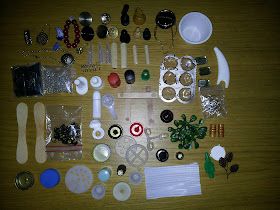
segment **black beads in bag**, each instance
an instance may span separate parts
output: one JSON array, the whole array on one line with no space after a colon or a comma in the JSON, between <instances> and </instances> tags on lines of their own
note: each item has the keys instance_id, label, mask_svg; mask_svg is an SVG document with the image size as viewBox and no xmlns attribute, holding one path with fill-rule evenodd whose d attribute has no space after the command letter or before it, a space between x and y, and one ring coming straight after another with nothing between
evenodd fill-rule
<instances>
[{"instance_id":1,"label":"black beads in bag","mask_svg":"<svg viewBox=\"0 0 280 210\"><path fill-rule=\"evenodd\" d=\"M13 86L14 92L17 97L35 96L39 96L43 95L43 87L41 73L41 67L40 63L36 63L32 65L16 66L11 67L12 72L13 82Z\"/></svg>"}]
</instances>

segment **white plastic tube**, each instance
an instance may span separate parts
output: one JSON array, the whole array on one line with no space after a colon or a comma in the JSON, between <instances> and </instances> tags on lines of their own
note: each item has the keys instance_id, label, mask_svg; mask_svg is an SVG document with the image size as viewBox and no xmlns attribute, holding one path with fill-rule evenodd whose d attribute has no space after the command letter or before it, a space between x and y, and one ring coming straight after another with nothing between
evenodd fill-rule
<instances>
[{"instance_id":1,"label":"white plastic tube","mask_svg":"<svg viewBox=\"0 0 280 210\"><path fill-rule=\"evenodd\" d=\"M111 56L112 68L116 69L117 67L117 62L118 58L117 54L118 56L117 51L117 45L114 41L111 45Z\"/></svg>"},{"instance_id":2,"label":"white plastic tube","mask_svg":"<svg viewBox=\"0 0 280 210\"><path fill-rule=\"evenodd\" d=\"M93 119L101 119L101 95L99 91L94 91L93 96Z\"/></svg>"},{"instance_id":3,"label":"white plastic tube","mask_svg":"<svg viewBox=\"0 0 280 210\"><path fill-rule=\"evenodd\" d=\"M137 50L137 46L135 45L133 45L133 56L134 64L138 64L138 59Z\"/></svg>"},{"instance_id":4,"label":"white plastic tube","mask_svg":"<svg viewBox=\"0 0 280 210\"><path fill-rule=\"evenodd\" d=\"M127 45L126 43L122 43L120 44L121 50L121 68L127 68Z\"/></svg>"},{"instance_id":5,"label":"white plastic tube","mask_svg":"<svg viewBox=\"0 0 280 210\"><path fill-rule=\"evenodd\" d=\"M145 55L146 60L146 64L150 64L150 58L149 53L149 49L148 45L144 45Z\"/></svg>"}]
</instances>

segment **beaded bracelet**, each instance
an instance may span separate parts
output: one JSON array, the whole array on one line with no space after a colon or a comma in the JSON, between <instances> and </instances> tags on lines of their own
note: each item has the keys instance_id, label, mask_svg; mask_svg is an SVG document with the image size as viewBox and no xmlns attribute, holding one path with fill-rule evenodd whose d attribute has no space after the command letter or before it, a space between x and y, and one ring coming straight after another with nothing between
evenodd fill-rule
<instances>
[{"instance_id":1,"label":"beaded bracelet","mask_svg":"<svg viewBox=\"0 0 280 210\"><path fill-rule=\"evenodd\" d=\"M80 31L79 26L76 20L74 19L72 20L66 20L64 27L63 34L64 32L64 43L65 43L67 48L76 48L77 46L80 42ZM74 26L74 28L75 38L73 43L70 43L69 38L69 29L71 24L75 25Z\"/></svg>"}]
</instances>

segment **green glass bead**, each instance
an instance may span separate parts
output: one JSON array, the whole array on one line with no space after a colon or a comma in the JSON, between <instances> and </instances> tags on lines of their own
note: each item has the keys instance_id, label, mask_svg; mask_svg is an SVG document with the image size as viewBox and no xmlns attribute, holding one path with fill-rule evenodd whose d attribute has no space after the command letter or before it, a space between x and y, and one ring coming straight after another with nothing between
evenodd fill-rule
<instances>
[{"instance_id":1,"label":"green glass bead","mask_svg":"<svg viewBox=\"0 0 280 210\"><path fill-rule=\"evenodd\" d=\"M150 79L150 75L149 70L145 69L142 71L141 78L142 80L146 81Z\"/></svg>"},{"instance_id":2,"label":"green glass bead","mask_svg":"<svg viewBox=\"0 0 280 210\"><path fill-rule=\"evenodd\" d=\"M205 171L207 174L209 178L214 178L215 176L215 168L213 162L211 161L211 157L210 159L209 153L206 152L205 155L205 160L204 167Z\"/></svg>"}]
</instances>

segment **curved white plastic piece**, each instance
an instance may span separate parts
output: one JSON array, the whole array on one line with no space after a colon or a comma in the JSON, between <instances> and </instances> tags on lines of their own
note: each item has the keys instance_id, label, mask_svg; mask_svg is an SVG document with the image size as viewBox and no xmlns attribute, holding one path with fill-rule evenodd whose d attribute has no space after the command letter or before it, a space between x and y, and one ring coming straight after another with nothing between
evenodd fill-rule
<instances>
[{"instance_id":1,"label":"curved white plastic piece","mask_svg":"<svg viewBox=\"0 0 280 210\"><path fill-rule=\"evenodd\" d=\"M90 83L93 88L97 90L101 89L103 87L103 83L102 79L98 76L95 76L91 78Z\"/></svg>"},{"instance_id":2,"label":"curved white plastic piece","mask_svg":"<svg viewBox=\"0 0 280 210\"><path fill-rule=\"evenodd\" d=\"M216 55L218 64L218 72L217 85L220 84L221 81L224 81L225 83L225 87L227 88L229 87L230 77L230 72L228 63L225 57L221 51L216 47L214 47L214 51Z\"/></svg>"},{"instance_id":3,"label":"curved white plastic piece","mask_svg":"<svg viewBox=\"0 0 280 210\"><path fill-rule=\"evenodd\" d=\"M94 91L93 96L93 119L101 119L101 95L99 91Z\"/></svg>"},{"instance_id":4,"label":"curved white plastic piece","mask_svg":"<svg viewBox=\"0 0 280 210\"><path fill-rule=\"evenodd\" d=\"M121 68L127 68L127 45L126 43L122 43L120 44L121 52Z\"/></svg>"},{"instance_id":5,"label":"curved white plastic piece","mask_svg":"<svg viewBox=\"0 0 280 210\"><path fill-rule=\"evenodd\" d=\"M81 76L82 77L78 77L74 82L74 83L76 86L76 92L80 95L85 95L88 91L88 82L86 78Z\"/></svg>"},{"instance_id":6,"label":"curved white plastic piece","mask_svg":"<svg viewBox=\"0 0 280 210\"><path fill-rule=\"evenodd\" d=\"M115 120L117 119L117 115L115 111L114 104L114 97L111 95L107 94L102 97L102 102L103 106L105 106L109 111L113 119Z\"/></svg>"}]
</instances>

